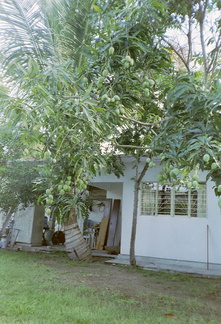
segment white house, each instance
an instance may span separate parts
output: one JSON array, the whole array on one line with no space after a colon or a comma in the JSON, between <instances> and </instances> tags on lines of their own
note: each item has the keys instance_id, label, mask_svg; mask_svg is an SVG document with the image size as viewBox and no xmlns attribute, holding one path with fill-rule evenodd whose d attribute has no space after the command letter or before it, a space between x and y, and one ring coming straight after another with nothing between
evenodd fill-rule
<instances>
[{"instance_id":1,"label":"white house","mask_svg":"<svg viewBox=\"0 0 221 324\"><path fill-rule=\"evenodd\" d=\"M214 183L210 181L206 181L206 173L201 173L199 181L201 184L201 188L197 190L190 190L182 188L179 191L169 186L160 186L157 182L157 176L161 168L159 161L156 160L157 167L148 169L142 181L141 189L139 193L139 202L135 248L136 257L140 260L147 258L159 258L165 260L171 260L183 262L198 262L208 266L213 264L217 264L221 266L221 216L216 197L213 190ZM120 240L120 256L128 258L130 251L130 243L133 209L134 183L133 179L135 171L133 167L133 157L124 157L125 169L124 176L118 178L112 174L97 176L91 183L94 187L105 189L107 194L106 198L121 199L121 212L120 219L117 226L116 239L116 243ZM140 165L140 170L144 167L145 159Z\"/></svg>"}]
</instances>

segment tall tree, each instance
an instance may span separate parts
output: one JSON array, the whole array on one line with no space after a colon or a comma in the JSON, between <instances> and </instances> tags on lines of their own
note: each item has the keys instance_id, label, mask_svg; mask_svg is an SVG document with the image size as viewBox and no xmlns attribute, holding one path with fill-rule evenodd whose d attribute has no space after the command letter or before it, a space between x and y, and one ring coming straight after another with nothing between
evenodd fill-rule
<instances>
[{"instance_id":1,"label":"tall tree","mask_svg":"<svg viewBox=\"0 0 221 324\"><path fill-rule=\"evenodd\" d=\"M130 264L136 267L135 249L135 245L139 190L142 179L148 167L153 166L153 162L146 164L143 170L139 174L138 169L141 155L151 156L155 148L149 144L159 131L159 126L164 115L161 101L163 100L165 87L168 81L168 75L173 72L168 51L166 50L161 41L161 37L165 31L165 26L163 22L163 14L165 7L165 3L158 4L154 1L139 2L131 1L127 6L123 5L117 10L111 11L105 14L98 9L101 21L106 23L101 25L99 37L100 57L103 58L103 68L100 74L99 81L101 80L100 89L104 107L110 105L113 101L113 107L122 122L121 126L113 133L112 137L115 143L111 144L119 151L129 153L134 155L136 173L134 179L134 206L132 223L130 253ZM109 50L109 56L102 55L107 47ZM101 34L102 28L107 31ZM115 103L115 97L118 104Z\"/></svg>"},{"instance_id":2,"label":"tall tree","mask_svg":"<svg viewBox=\"0 0 221 324\"><path fill-rule=\"evenodd\" d=\"M155 83L155 76L170 65L167 52L160 47L159 35L163 32L162 15L165 4L158 4L154 1L112 1L84 2L84 6L78 2L74 3L60 0L47 2L35 1L13 1L0 1L2 31L1 40L3 45L2 50L5 59L2 67L5 78L13 89L7 97L2 98L5 115L24 139L34 143L43 156L48 162L42 172L46 190L48 182L49 187L44 196L48 212L53 211L67 217L72 209L81 206L81 193L86 187L90 174L94 174L109 162L107 149L105 159L100 143L110 141L116 146L116 140L134 119L138 118L151 123L161 118L161 110L158 104L158 94L159 84ZM146 142L150 139L147 135Z\"/></svg>"},{"instance_id":3,"label":"tall tree","mask_svg":"<svg viewBox=\"0 0 221 324\"><path fill-rule=\"evenodd\" d=\"M185 68L181 70L176 65L177 76L172 84L167 96L165 107L166 121L162 124L163 130L156 145L162 153L162 157L168 166L162 171L167 173L169 178L172 167L177 167L182 171L177 179L172 179L175 181L182 181L190 185L194 182L193 175L201 170L208 170L208 176L216 182L215 192L220 195L218 188L221 182L220 173L220 144L221 140L219 135L221 126L220 119L220 47L221 43L220 22L220 1L187 1L176 4L172 0L170 3L171 7L172 19L176 24L176 30L186 37L186 42L182 41L186 49L186 54L180 50L181 44L175 45L174 38L163 38L172 50L174 58L177 55Z\"/></svg>"},{"instance_id":4,"label":"tall tree","mask_svg":"<svg viewBox=\"0 0 221 324\"><path fill-rule=\"evenodd\" d=\"M219 2L185 1L181 3L170 1L166 7L160 7L166 9L163 16L168 26L172 26L175 32L187 30L186 34L187 42L186 51L182 51L174 42L174 37L170 37L167 30L163 35L161 31L158 35L167 46L167 50L174 64L173 69L164 68L164 73L160 74L160 69L164 67L159 62L164 62L162 55L166 49L160 43L160 50L159 61L148 53L149 63L153 57L154 65L149 64L147 74L155 85L144 91L148 96L149 103L153 108L155 102L157 106L151 116L151 108L145 111L145 105L136 97L136 112L131 119L126 115L120 117L131 121L126 123L117 141L118 149L124 148L129 152L135 154L137 164L140 154L162 155L162 163L166 164L159 178L161 182L184 183L189 187L198 186L196 173L205 169L209 170L208 176L215 180L217 185L215 192L219 194L220 190L220 158L219 154L220 140L219 136L220 126L220 118L219 114L220 108L219 82L220 34ZM134 245L136 233L137 204L139 184L147 168L147 163L140 175L136 164L135 191L130 259L131 264L135 265ZM158 126L154 128L144 124L151 121L156 125L153 121L158 121ZM178 57L184 68L180 68L172 58ZM144 132L136 132L137 125L141 125L143 121ZM156 33L152 33L152 40L157 41ZM196 46L195 41L198 36L200 46ZM173 171L180 169L178 177ZM132 74L129 75L131 79L128 83L132 85ZM144 74L139 70L140 80ZM145 72L144 59L141 65ZM133 83L132 94L134 89L139 93ZM142 107L140 113L137 107ZM158 19L161 14L158 10ZM211 29L207 28L210 22ZM169 77L167 72L172 73Z\"/></svg>"}]
</instances>

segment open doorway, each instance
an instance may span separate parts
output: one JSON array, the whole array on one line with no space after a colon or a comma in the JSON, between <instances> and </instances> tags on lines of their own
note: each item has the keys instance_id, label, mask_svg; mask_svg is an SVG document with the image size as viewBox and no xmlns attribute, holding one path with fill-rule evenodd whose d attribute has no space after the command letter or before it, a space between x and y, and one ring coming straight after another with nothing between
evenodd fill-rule
<instances>
[{"instance_id":1,"label":"open doorway","mask_svg":"<svg viewBox=\"0 0 221 324\"><path fill-rule=\"evenodd\" d=\"M121 215L122 193L123 183L97 183L89 186L88 190L89 192L89 196L92 200L92 204L88 220L86 221L86 225L84 231L84 235L90 245L92 249L101 250L105 250L111 254L116 254L120 253L121 224Z\"/></svg>"}]
</instances>

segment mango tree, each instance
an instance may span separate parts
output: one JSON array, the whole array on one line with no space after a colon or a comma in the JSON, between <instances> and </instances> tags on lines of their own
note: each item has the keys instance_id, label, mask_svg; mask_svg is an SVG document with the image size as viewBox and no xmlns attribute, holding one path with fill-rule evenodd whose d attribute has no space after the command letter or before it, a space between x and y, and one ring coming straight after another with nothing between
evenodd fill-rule
<instances>
[{"instance_id":1,"label":"mango tree","mask_svg":"<svg viewBox=\"0 0 221 324\"><path fill-rule=\"evenodd\" d=\"M158 39L152 30L152 38L148 36L148 41L154 41L147 44L143 53L147 54L148 49L160 48L160 52L148 52L148 64L145 72L145 59L142 55L142 49L137 57L132 55L135 41L130 29L127 41L121 40L110 49L115 52L122 48L118 44L127 44L128 55L121 61L126 71L122 75L125 84L130 85L124 91L131 90L127 97L127 105L123 105L123 111L127 111L128 102L137 111L129 115L125 114L120 116L125 122L124 127L118 135L116 142L118 149L134 154L136 158L135 192L130 257L131 264L135 265L134 244L136 232L137 205L139 185L147 168L154 165L150 159L142 171L138 174L138 163L140 155L160 155L162 162L165 166L159 176L159 181L163 183L170 181L175 184L183 183L189 188L198 188L198 170L210 170L208 174L216 183L215 193L220 194L220 139L219 135L220 129L220 110L219 79L220 71L219 66L220 54L220 6L219 1L208 2L194 1L188 1L178 2L171 1L162 4L162 13L158 7L158 17L164 17L165 26L174 28L173 35L162 29L158 28L158 37L162 39L164 43L158 42L158 47L148 47L148 44L154 44ZM174 39L174 34L186 35L187 41L186 51L182 51L182 43L177 45ZM140 89L136 87L136 79L131 72L137 71L143 92L149 98L142 102ZM142 62L142 72L138 67L139 57ZM198 36L200 47L193 43ZM151 27L151 15L149 11L148 19ZM166 53L170 55L171 60L167 59ZM131 98L130 93L135 99L135 103ZM142 2L143 13L145 6ZM127 84L127 75L130 80ZM138 22L136 26L142 27ZM156 20L155 31L157 24L157 19ZM198 34L194 33L198 29ZM146 30L145 35L149 35Z\"/></svg>"},{"instance_id":2,"label":"mango tree","mask_svg":"<svg viewBox=\"0 0 221 324\"><path fill-rule=\"evenodd\" d=\"M142 2L132 1L127 5L122 5L109 12L102 11L100 6L97 9L97 20L105 23L100 25L97 49L100 56L100 60L103 67L100 72L98 80L102 102L104 107L111 107L111 103L113 108L121 121L121 126L113 131L112 138L112 144L113 150L133 155L135 162L134 191L134 205L131 234L130 255L130 264L136 267L135 248L136 226L137 221L139 189L142 179L145 174L147 169L154 166L151 160L145 165L143 170L139 170L139 163L141 156L152 156L154 151L154 147L151 142L159 132L162 120L164 119L164 112L162 107L168 82L170 82L173 72L169 53L161 42L161 38L165 31L165 26L163 22L163 14L165 7L165 3L158 4L154 1ZM118 105L114 104L116 99ZM108 48L108 55L105 54Z\"/></svg>"},{"instance_id":3,"label":"mango tree","mask_svg":"<svg viewBox=\"0 0 221 324\"><path fill-rule=\"evenodd\" d=\"M185 1L177 3L170 1L170 5L171 19L175 22L176 30L176 34L183 35L182 42L178 42L174 35L169 38L163 38L173 54L173 59L179 58L179 64L175 66L177 71L177 75L169 90L165 104L165 109L166 121L162 124L163 130L159 137L155 139L155 144L159 149L158 153L162 153L162 160L167 164L163 171L164 175L164 181L168 176L171 180L171 170L177 167L180 171L178 177L172 175L173 181L182 181L190 188L199 186L197 179L200 170L205 170L209 173L207 177L215 181L215 193L219 196L221 190L219 186L221 182L220 147L221 140L219 135L221 127L220 112L220 51L221 47L220 28L220 11L221 9L219 1ZM218 199L219 204L221 207L221 198ZM184 45L186 50L182 51Z\"/></svg>"}]
</instances>

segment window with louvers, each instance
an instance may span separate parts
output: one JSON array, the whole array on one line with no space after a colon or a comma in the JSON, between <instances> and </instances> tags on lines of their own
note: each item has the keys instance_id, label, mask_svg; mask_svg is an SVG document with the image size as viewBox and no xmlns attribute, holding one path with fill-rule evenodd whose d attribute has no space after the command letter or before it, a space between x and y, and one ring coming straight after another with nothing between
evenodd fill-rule
<instances>
[{"instance_id":1,"label":"window with louvers","mask_svg":"<svg viewBox=\"0 0 221 324\"><path fill-rule=\"evenodd\" d=\"M177 216L200 217L206 217L206 183L200 183L198 188L187 189L186 186L182 185L172 186L168 184L163 185L156 182L146 182L142 184L141 201L141 215Z\"/></svg>"}]
</instances>

